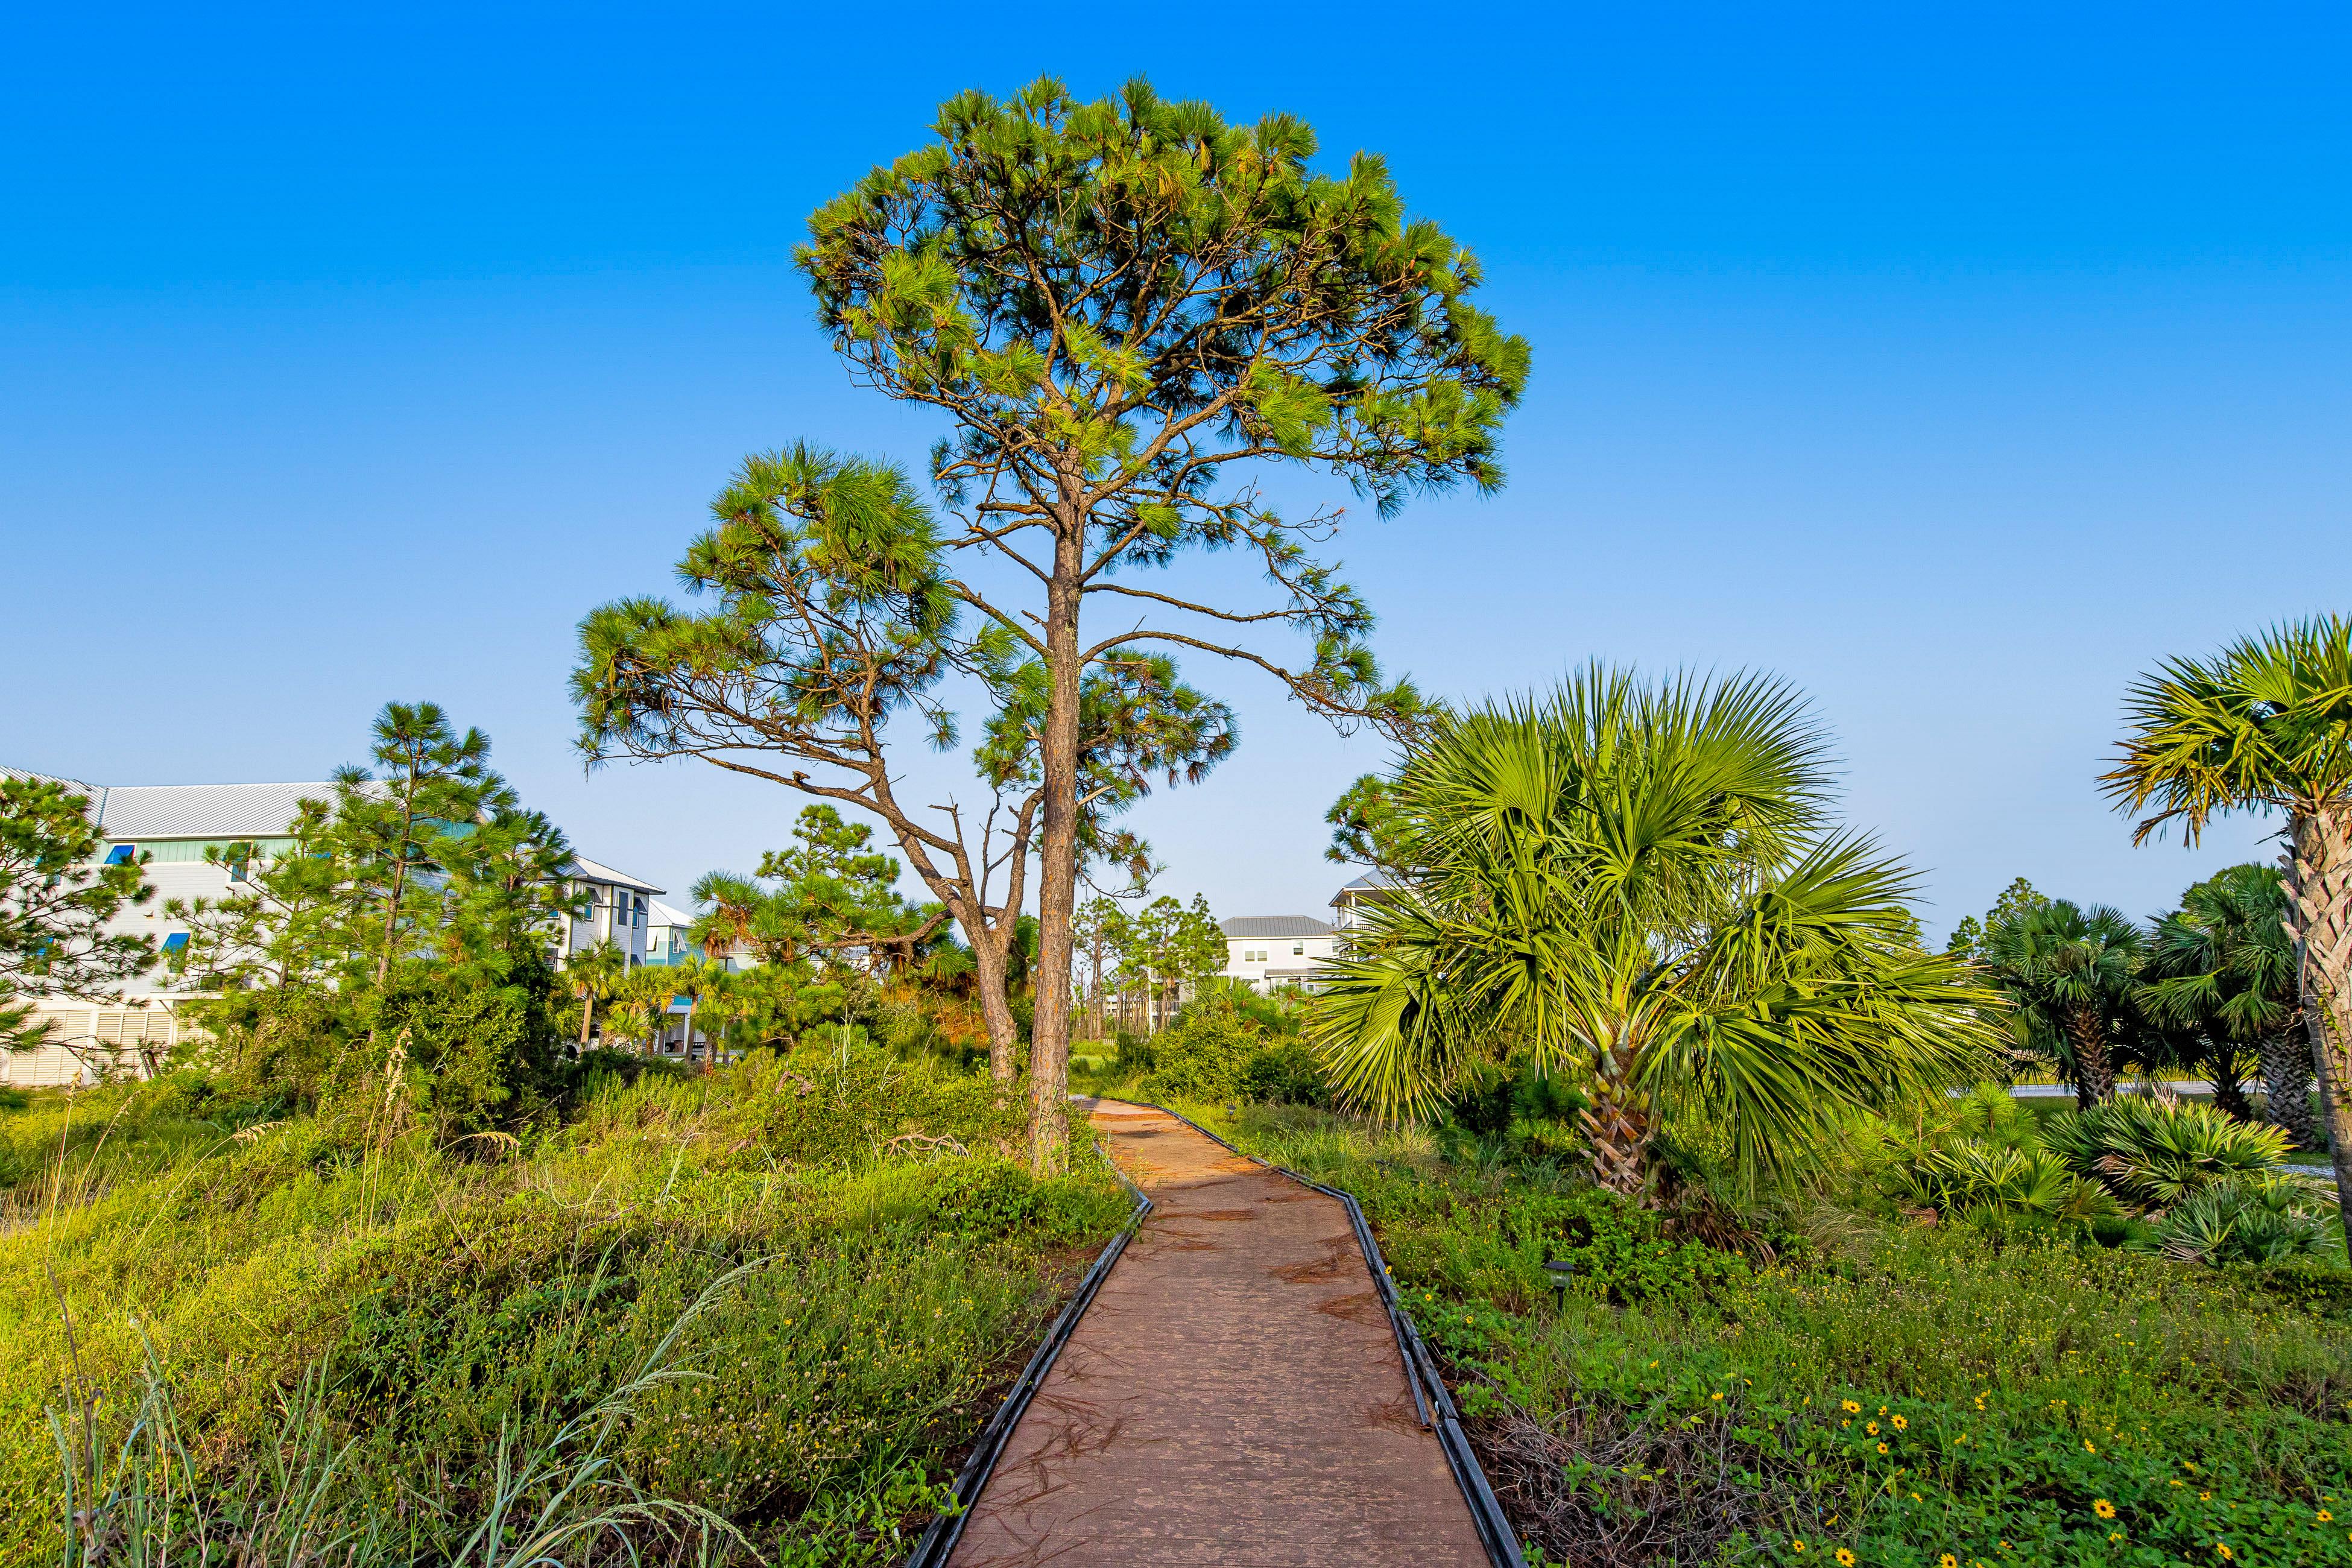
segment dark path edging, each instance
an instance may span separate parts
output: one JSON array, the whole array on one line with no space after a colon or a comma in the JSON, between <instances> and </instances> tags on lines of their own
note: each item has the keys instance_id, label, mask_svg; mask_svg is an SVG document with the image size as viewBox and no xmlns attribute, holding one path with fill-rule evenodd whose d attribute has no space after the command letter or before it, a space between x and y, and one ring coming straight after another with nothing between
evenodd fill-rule
<instances>
[{"instance_id":1,"label":"dark path edging","mask_svg":"<svg viewBox=\"0 0 2352 1568\"><path fill-rule=\"evenodd\" d=\"M1179 1112L1150 1102L1118 1100L1167 1115L1244 1159L1340 1202L1348 1214L1368 1268L1390 1318L1423 1425L1434 1430L1449 1467L1469 1509L1476 1532L1493 1568L1527 1568L1518 1541L1461 1426L1458 1412L1425 1344L1402 1305L1376 1240L1356 1198L1346 1191L1328 1186L1248 1152Z\"/></svg>"},{"instance_id":2,"label":"dark path edging","mask_svg":"<svg viewBox=\"0 0 2352 1568\"><path fill-rule=\"evenodd\" d=\"M953 1483L954 1510L939 1516L927 1529L907 1560L906 1568L941 1568L948 1561L1006 1442L1108 1273L1154 1205L1104 1152L1102 1156L1115 1176L1136 1199L1126 1222L1100 1253L986 1426Z\"/></svg>"}]
</instances>

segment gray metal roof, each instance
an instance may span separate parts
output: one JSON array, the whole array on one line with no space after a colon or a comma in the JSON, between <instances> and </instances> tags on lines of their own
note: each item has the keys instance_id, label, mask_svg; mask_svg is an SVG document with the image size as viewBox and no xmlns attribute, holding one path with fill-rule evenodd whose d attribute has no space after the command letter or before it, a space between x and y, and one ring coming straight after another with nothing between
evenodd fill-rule
<instances>
[{"instance_id":1,"label":"gray metal roof","mask_svg":"<svg viewBox=\"0 0 2352 1568\"><path fill-rule=\"evenodd\" d=\"M1323 936L1331 934L1333 927L1320 920L1301 916L1235 917L1221 921L1220 925L1223 934L1232 939L1268 939Z\"/></svg>"},{"instance_id":2,"label":"gray metal roof","mask_svg":"<svg viewBox=\"0 0 2352 1568\"><path fill-rule=\"evenodd\" d=\"M575 854L572 862L572 873L582 879L601 882L649 894L666 891L664 888L633 878L627 874Z\"/></svg>"},{"instance_id":3,"label":"gray metal roof","mask_svg":"<svg viewBox=\"0 0 2352 1568\"><path fill-rule=\"evenodd\" d=\"M304 798L332 800L335 787L329 782L100 787L93 793L92 814L101 833L107 839L175 838L215 839L284 836L295 819L297 803Z\"/></svg>"},{"instance_id":4,"label":"gray metal roof","mask_svg":"<svg viewBox=\"0 0 2352 1568\"><path fill-rule=\"evenodd\" d=\"M1344 885L1329 902L1336 907L1348 899L1351 894L1359 896L1389 889L1397 885L1395 879L1383 870L1373 869Z\"/></svg>"}]
</instances>

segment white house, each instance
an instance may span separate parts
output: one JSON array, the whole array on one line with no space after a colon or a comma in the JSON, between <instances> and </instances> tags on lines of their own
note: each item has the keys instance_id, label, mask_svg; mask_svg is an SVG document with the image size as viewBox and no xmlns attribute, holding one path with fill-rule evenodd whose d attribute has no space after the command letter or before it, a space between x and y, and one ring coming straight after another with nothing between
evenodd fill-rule
<instances>
[{"instance_id":1,"label":"white house","mask_svg":"<svg viewBox=\"0 0 2352 1568\"><path fill-rule=\"evenodd\" d=\"M1311 987L1318 971L1332 956L1333 927L1321 921L1306 916L1233 917L1220 922L1229 952L1223 976L1245 983L1262 993L1294 984Z\"/></svg>"},{"instance_id":2,"label":"white house","mask_svg":"<svg viewBox=\"0 0 2352 1568\"><path fill-rule=\"evenodd\" d=\"M206 850L250 840L265 858L286 851L299 800L334 798L331 782L100 787L60 777L57 781L87 796L105 860L145 859L146 879L156 890L152 900L117 915L110 931L154 937L163 954L185 945L189 933L163 912L167 900L217 900L234 891L238 868L207 862ZM160 963L152 972L122 986L122 1002L100 1005L68 997L30 997L37 1016L53 1020L52 1043L38 1050L0 1058L0 1081L25 1087L85 1081L92 1077L90 1063L110 1059L121 1070L144 1073L182 1034L169 968ZM598 942L612 941L635 962L645 962L655 895L663 889L577 856L566 879L586 903L584 917L566 923L557 939L557 962ZM6 768L14 778L47 777Z\"/></svg>"},{"instance_id":3,"label":"white house","mask_svg":"<svg viewBox=\"0 0 2352 1568\"><path fill-rule=\"evenodd\" d=\"M1363 925L1366 906L1384 900L1395 884L1393 879L1384 871L1374 869L1345 884L1331 899L1330 905L1336 911L1333 929L1339 943L1344 947L1348 932Z\"/></svg>"}]
</instances>

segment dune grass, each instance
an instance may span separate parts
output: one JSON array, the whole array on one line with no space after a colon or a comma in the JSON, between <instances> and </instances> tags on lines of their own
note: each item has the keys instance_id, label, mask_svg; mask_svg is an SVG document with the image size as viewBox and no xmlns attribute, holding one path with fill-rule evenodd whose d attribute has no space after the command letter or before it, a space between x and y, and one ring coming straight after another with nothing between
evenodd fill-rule
<instances>
[{"instance_id":1,"label":"dune grass","mask_svg":"<svg viewBox=\"0 0 2352 1568\"><path fill-rule=\"evenodd\" d=\"M0 1119L0 1321L13 1352L0 1378L0 1564L58 1560L72 1476L78 1506L120 1504L81 1545L127 1562L132 1480L152 1503L176 1467L184 1494L210 1500L216 1538L255 1540L253 1518L287 1516L289 1497L315 1489L313 1533L373 1562L502 1561L515 1539L618 1510L621 1533L654 1560L760 1555L773 1563L888 1561L941 1502L950 1468L1086 1261L1122 1218L1128 1201L1100 1169L1039 1184L1010 1155L1021 1110L982 1080L862 1053L854 1058L754 1064L690 1081L655 1076L592 1091L573 1123L524 1145L491 1138L436 1151L409 1131L356 1149L330 1139L317 1121L207 1100L200 1079L45 1097ZM205 1510L183 1505L175 1530L196 1530Z\"/></svg>"}]
</instances>

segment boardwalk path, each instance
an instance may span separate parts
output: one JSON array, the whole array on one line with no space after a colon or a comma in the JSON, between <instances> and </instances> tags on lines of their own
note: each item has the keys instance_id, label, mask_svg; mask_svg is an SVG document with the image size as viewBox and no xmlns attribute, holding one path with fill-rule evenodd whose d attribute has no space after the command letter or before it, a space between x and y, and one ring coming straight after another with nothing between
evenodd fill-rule
<instances>
[{"instance_id":1,"label":"boardwalk path","mask_svg":"<svg viewBox=\"0 0 2352 1568\"><path fill-rule=\"evenodd\" d=\"M1289 1568L1396 1563L1420 1568L1485 1568L1486 1558L1435 1437L1420 1426L1395 1338L1340 1204L1234 1155L1181 1122L1147 1109L1106 1101L1093 1109L1094 1126L1124 1169L1150 1193L1157 1206L1112 1271L1013 1432L952 1553L953 1568L1163 1564L1199 1568Z\"/></svg>"}]
</instances>

